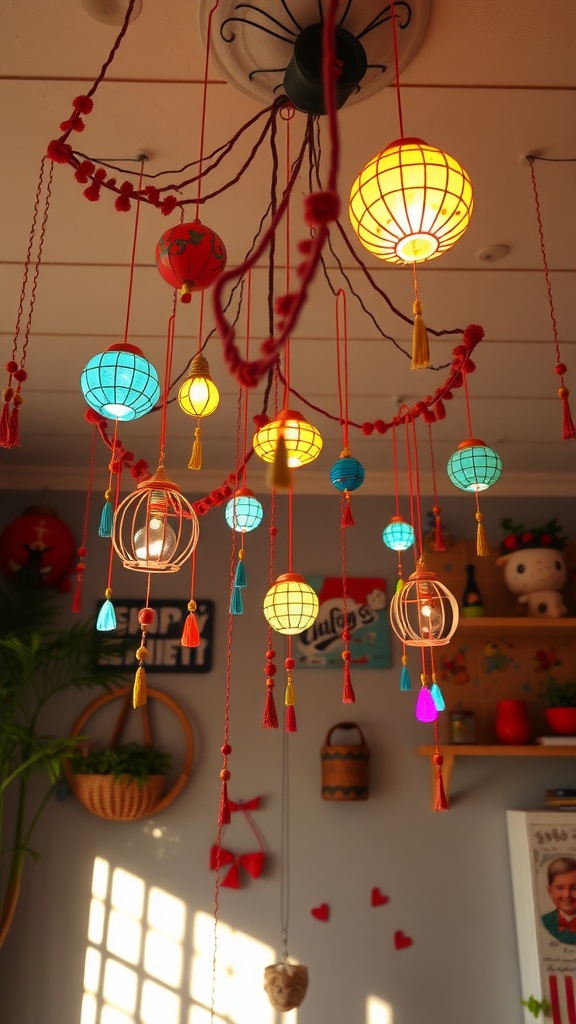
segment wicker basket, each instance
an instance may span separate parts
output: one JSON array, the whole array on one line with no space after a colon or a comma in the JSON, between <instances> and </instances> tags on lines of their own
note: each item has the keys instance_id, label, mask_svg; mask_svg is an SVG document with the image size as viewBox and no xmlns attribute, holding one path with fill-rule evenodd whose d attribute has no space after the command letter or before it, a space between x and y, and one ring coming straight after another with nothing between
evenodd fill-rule
<instances>
[{"instance_id":1,"label":"wicker basket","mask_svg":"<svg viewBox=\"0 0 576 1024\"><path fill-rule=\"evenodd\" d=\"M334 726L329 731L321 751L322 781L322 796L323 800L344 801L352 801L368 799L369 766L369 751L362 732L357 724L349 722L341 722ZM355 744L332 744L331 739L335 730L352 730L357 730L360 742Z\"/></svg>"},{"instance_id":2,"label":"wicker basket","mask_svg":"<svg viewBox=\"0 0 576 1024\"><path fill-rule=\"evenodd\" d=\"M111 775L73 774L72 779L73 790L77 798L88 811L97 816L118 821L136 820L151 815L158 805L164 791L167 776L163 775L150 776L144 783L139 783L128 775L115 776Z\"/></svg>"}]
</instances>

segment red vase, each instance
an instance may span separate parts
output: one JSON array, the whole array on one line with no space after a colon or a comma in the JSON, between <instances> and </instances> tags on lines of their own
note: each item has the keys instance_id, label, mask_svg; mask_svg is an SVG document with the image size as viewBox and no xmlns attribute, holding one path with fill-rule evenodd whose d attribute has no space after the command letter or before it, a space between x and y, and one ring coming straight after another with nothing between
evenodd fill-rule
<instances>
[{"instance_id":1,"label":"red vase","mask_svg":"<svg viewBox=\"0 0 576 1024\"><path fill-rule=\"evenodd\" d=\"M498 702L497 709L495 727L496 736L500 743L511 745L521 745L527 743L531 735L531 728L527 713L525 700L503 700Z\"/></svg>"},{"instance_id":2,"label":"red vase","mask_svg":"<svg viewBox=\"0 0 576 1024\"><path fill-rule=\"evenodd\" d=\"M552 708L545 708L545 716L548 724L553 731L560 735L576 735L576 707L556 707Z\"/></svg>"}]
</instances>

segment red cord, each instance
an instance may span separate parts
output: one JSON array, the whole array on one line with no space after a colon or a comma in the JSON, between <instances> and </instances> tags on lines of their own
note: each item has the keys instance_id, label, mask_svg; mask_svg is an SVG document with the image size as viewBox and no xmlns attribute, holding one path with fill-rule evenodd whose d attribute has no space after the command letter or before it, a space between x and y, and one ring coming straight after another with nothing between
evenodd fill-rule
<instances>
[{"instance_id":1,"label":"red cord","mask_svg":"<svg viewBox=\"0 0 576 1024\"><path fill-rule=\"evenodd\" d=\"M394 50L395 76L395 84L399 123L400 137L403 140L404 134L402 110L401 100L400 85L399 58L398 51L397 30L395 12L394 0L390 0L390 10L392 25L393 46Z\"/></svg>"},{"instance_id":2,"label":"red cord","mask_svg":"<svg viewBox=\"0 0 576 1024\"><path fill-rule=\"evenodd\" d=\"M198 166L198 184L196 204L196 219L199 219L199 210L201 194L201 187L204 152L204 147L206 120L209 65L212 27L212 19L215 12L219 5L220 0L216 0L208 16L207 35L204 72L203 91L202 111L200 135L200 148Z\"/></svg>"},{"instance_id":3,"label":"red cord","mask_svg":"<svg viewBox=\"0 0 576 1024\"><path fill-rule=\"evenodd\" d=\"M134 275L136 250L137 245L140 210L140 204L138 201L136 208L132 247L130 269L126 318L123 342L126 344L128 338ZM143 170L145 161L143 158L140 163L139 190L142 188Z\"/></svg>"}]
</instances>

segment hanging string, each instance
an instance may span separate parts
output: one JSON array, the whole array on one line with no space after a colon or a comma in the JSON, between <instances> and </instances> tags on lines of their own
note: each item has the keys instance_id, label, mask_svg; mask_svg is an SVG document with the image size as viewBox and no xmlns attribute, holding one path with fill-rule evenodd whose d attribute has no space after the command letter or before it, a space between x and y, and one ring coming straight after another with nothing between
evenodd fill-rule
<instances>
[{"instance_id":1,"label":"hanging string","mask_svg":"<svg viewBox=\"0 0 576 1024\"><path fill-rule=\"evenodd\" d=\"M126 344L128 339L134 276L136 253L138 236L140 212L140 203L138 202L136 206L131 255L129 281L126 315L123 343ZM143 154L140 158L140 168L138 188L142 190L143 170L148 157Z\"/></svg>"},{"instance_id":2,"label":"hanging string","mask_svg":"<svg viewBox=\"0 0 576 1024\"><path fill-rule=\"evenodd\" d=\"M432 510L434 517L434 535L431 544L433 550L440 553L446 551L446 546L442 528L441 515L441 507L438 501L436 472L432 436L432 424L428 423L429 446L433 489L433 506Z\"/></svg>"},{"instance_id":3,"label":"hanging string","mask_svg":"<svg viewBox=\"0 0 576 1024\"><path fill-rule=\"evenodd\" d=\"M206 122L209 66L213 15L219 6L220 0L216 0L209 13L207 25L207 37L205 55L202 108L200 135L200 142L198 166L198 182L195 219L199 220L199 209L201 197L202 171L203 171L204 149Z\"/></svg>"},{"instance_id":4,"label":"hanging string","mask_svg":"<svg viewBox=\"0 0 576 1024\"><path fill-rule=\"evenodd\" d=\"M166 434L167 400L170 386L171 371L173 352L175 325L176 309L176 291L173 302L173 311L168 321L166 358L164 382L164 388L161 400L161 423L160 446L160 465L164 464Z\"/></svg>"},{"instance_id":5,"label":"hanging string","mask_svg":"<svg viewBox=\"0 0 576 1024\"><path fill-rule=\"evenodd\" d=\"M290 779L289 746L287 733L284 732L282 744L282 778L281 801L280 867L280 919L282 943L282 961L287 964L289 957L289 929L290 907Z\"/></svg>"},{"instance_id":6,"label":"hanging string","mask_svg":"<svg viewBox=\"0 0 576 1024\"><path fill-rule=\"evenodd\" d=\"M398 49L397 30L394 0L390 0L390 14L392 26L393 47L395 72L395 86L398 114L400 137L402 140L404 137L404 132L402 110L400 86L399 54Z\"/></svg>"},{"instance_id":7,"label":"hanging string","mask_svg":"<svg viewBox=\"0 0 576 1024\"><path fill-rule=\"evenodd\" d=\"M148 627L153 623L155 614L153 609L149 605L151 582L151 574L147 573L145 605L138 613L138 619L141 630L141 638L140 645L136 653L138 664L135 676L132 699L134 709L147 704L147 686L145 664L148 657L148 651L146 645Z\"/></svg>"},{"instance_id":8,"label":"hanging string","mask_svg":"<svg viewBox=\"0 0 576 1024\"><path fill-rule=\"evenodd\" d=\"M414 548L415 559L417 563L422 555L420 532L417 527L417 511L415 505L415 499L413 485L412 462L410 447L410 441L409 426L412 421L407 415L404 419L406 456L409 506L410 510L410 519L413 526L415 535Z\"/></svg>"},{"instance_id":9,"label":"hanging string","mask_svg":"<svg viewBox=\"0 0 576 1024\"><path fill-rule=\"evenodd\" d=\"M229 612L228 619L226 656L225 696L224 713L224 741L221 747L221 752L223 756L222 768L220 772L221 786L220 800L218 814L218 827L230 823L231 818L228 797L228 784L231 774L228 768L228 758L232 752L232 748L229 742L230 717L231 679L233 621L233 615ZM232 594L234 577L235 547L235 532L232 530L232 538L229 577L229 593Z\"/></svg>"},{"instance_id":10,"label":"hanging string","mask_svg":"<svg viewBox=\"0 0 576 1024\"><path fill-rule=\"evenodd\" d=\"M415 521L416 529L418 557L421 558L423 551L423 544L421 518L421 492L418 451L416 429L416 421L411 420L414 457L415 501L416 517Z\"/></svg>"},{"instance_id":11,"label":"hanging string","mask_svg":"<svg viewBox=\"0 0 576 1024\"><path fill-rule=\"evenodd\" d=\"M528 157L534 195L539 236L540 244L549 308L556 359L555 371L560 380L560 387L558 391L558 397L562 400L563 410L563 419L562 440L576 438L576 426L573 421L569 404L569 390L565 385L564 376L567 371L566 365L562 362L561 358L554 304L545 245L541 211L534 166L534 157Z\"/></svg>"},{"instance_id":12,"label":"hanging string","mask_svg":"<svg viewBox=\"0 0 576 1024\"><path fill-rule=\"evenodd\" d=\"M480 557L486 557L490 554L483 526L483 516L480 510L478 490L474 491L475 497L476 511L475 516L477 524L477 555ZM462 374L469 438L472 439L472 431L471 414L469 396L467 378L467 371L465 361L463 361L462 368Z\"/></svg>"},{"instance_id":13,"label":"hanging string","mask_svg":"<svg viewBox=\"0 0 576 1024\"><path fill-rule=\"evenodd\" d=\"M114 561L114 546L111 541L109 548L109 553L107 583L105 591L105 601L101 608L98 616L96 628L101 631L109 631L115 629L117 624L114 606L112 600L113 595L112 584L112 580ZM111 471L115 472L116 476L116 483L114 505L114 514L116 513L120 501L121 483L122 461L115 463L114 458L111 459ZM145 605L148 606L148 598Z\"/></svg>"},{"instance_id":14,"label":"hanging string","mask_svg":"<svg viewBox=\"0 0 576 1024\"><path fill-rule=\"evenodd\" d=\"M194 598L195 588L196 562L196 548L192 551L191 562L191 579L190 598L187 606L188 614L184 623L181 639L181 645L190 648L199 647L201 638L196 612L197 612L197 604Z\"/></svg>"},{"instance_id":15,"label":"hanging string","mask_svg":"<svg viewBox=\"0 0 576 1024\"><path fill-rule=\"evenodd\" d=\"M411 366L411 370L425 369L430 366L430 356L427 329L422 316L422 306L419 297L419 292L416 268L416 263L413 261L413 276L414 292L413 313L414 317L413 326L413 336Z\"/></svg>"},{"instance_id":16,"label":"hanging string","mask_svg":"<svg viewBox=\"0 0 576 1024\"><path fill-rule=\"evenodd\" d=\"M348 396L348 347L346 295L343 289L337 289L335 307L336 331L337 379L340 419L343 435L343 448L347 454L349 451L349 428L348 423L349 417ZM344 366L343 372L344 384L342 382L341 358L340 354L341 343L343 348L343 354L342 359ZM342 329L341 331L339 306L342 299L343 310L342 317Z\"/></svg>"},{"instance_id":17,"label":"hanging string","mask_svg":"<svg viewBox=\"0 0 576 1024\"><path fill-rule=\"evenodd\" d=\"M94 425L92 436L88 479L83 523L81 544L77 551L79 558L76 568L77 578L75 590L73 597L71 610L73 614L77 614L81 611L83 575L86 567L85 563L87 536L93 481L97 429Z\"/></svg>"},{"instance_id":18,"label":"hanging string","mask_svg":"<svg viewBox=\"0 0 576 1024\"><path fill-rule=\"evenodd\" d=\"M277 729L279 725L273 692L275 684L274 677L277 671L277 667L274 660L275 652L272 646L273 640L273 631L268 624L265 672L266 676L266 694L262 725L263 727ZM270 524L269 533L270 537L269 550L269 565L268 584L270 588L273 584L275 577L275 542L277 533L276 522L276 493L273 489L270 498Z\"/></svg>"}]
</instances>

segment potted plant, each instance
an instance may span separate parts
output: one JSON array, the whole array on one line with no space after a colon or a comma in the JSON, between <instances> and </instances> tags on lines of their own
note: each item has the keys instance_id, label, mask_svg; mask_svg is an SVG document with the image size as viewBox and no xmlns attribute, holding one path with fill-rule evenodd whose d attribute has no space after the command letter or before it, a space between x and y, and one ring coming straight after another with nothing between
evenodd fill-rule
<instances>
[{"instance_id":1,"label":"potted plant","mask_svg":"<svg viewBox=\"0 0 576 1024\"><path fill-rule=\"evenodd\" d=\"M134 820L151 814L162 796L171 762L170 754L153 745L130 742L107 747L79 748L68 762L67 777L73 791L82 804L93 814L113 820Z\"/></svg>"},{"instance_id":2,"label":"potted plant","mask_svg":"<svg viewBox=\"0 0 576 1024\"><path fill-rule=\"evenodd\" d=\"M560 682L552 676L548 676L542 684L539 695L544 707L547 723L554 732L561 735L576 735L576 682Z\"/></svg>"}]
</instances>

